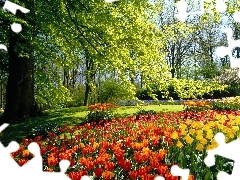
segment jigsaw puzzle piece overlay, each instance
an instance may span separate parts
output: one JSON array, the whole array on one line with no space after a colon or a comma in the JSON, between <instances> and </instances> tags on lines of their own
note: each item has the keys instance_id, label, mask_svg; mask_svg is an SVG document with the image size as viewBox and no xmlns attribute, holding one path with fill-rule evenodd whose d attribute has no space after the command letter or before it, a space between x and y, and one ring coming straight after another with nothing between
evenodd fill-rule
<instances>
[{"instance_id":1,"label":"jigsaw puzzle piece overlay","mask_svg":"<svg viewBox=\"0 0 240 180\"><path fill-rule=\"evenodd\" d=\"M67 160L61 160L59 163L60 168L60 172L43 172L41 176L41 179L51 180L55 179L62 180L71 180L68 176L64 174L70 165L70 162Z\"/></svg>"},{"instance_id":2,"label":"jigsaw puzzle piece overlay","mask_svg":"<svg viewBox=\"0 0 240 180\"><path fill-rule=\"evenodd\" d=\"M34 158L33 158L27 163L21 167L21 171L28 180L29 177L29 180L33 178L32 177L29 173L37 177L41 177L41 179L45 179L50 180L55 179L66 180L70 180L70 178L66 175L64 174L69 166L70 166L70 162L67 160L63 160L59 162L60 170L60 172L44 172L42 168L43 166L42 157L40 152L40 148L38 144L35 142L33 142L28 145L28 149L30 152L30 153L34 154Z\"/></svg>"},{"instance_id":3,"label":"jigsaw puzzle piece overlay","mask_svg":"<svg viewBox=\"0 0 240 180\"><path fill-rule=\"evenodd\" d=\"M23 13L27 13L31 11L23 7L11 2L7 0L6 0L3 7L3 10L7 10L15 15L16 15L17 11L18 10L19 10ZM17 23L13 23L11 26L12 31L16 33L18 33L22 31L22 27L21 24ZM7 47L5 45L1 44L0 45L0 49L2 49L6 51L7 51Z\"/></svg>"},{"instance_id":4,"label":"jigsaw puzzle piece overlay","mask_svg":"<svg viewBox=\"0 0 240 180\"><path fill-rule=\"evenodd\" d=\"M110 3L118 1L119 0L105 0L106 3Z\"/></svg>"},{"instance_id":5,"label":"jigsaw puzzle piece overlay","mask_svg":"<svg viewBox=\"0 0 240 180\"><path fill-rule=\"evenodd\" d=\"M190 174L190 170L188 169L183 169L176 165L173 165L171 168L171 174L174 176L182 177L182 180L188 180L189 174ZM166 179L161 176L158 176L153 180L164 180Z\"/></svg>"},{"instance_id":6,"label":"jigsaw puzzle piece overlay","mask_svg":"<svg viewBox=\"0 0 240 180\"><path fill-rule=\"evenodd\" d=\"M217 56L222 58L226 56L227 54L230 58L230 60L231 68L233 68L240 67L240 60L232 56L232 50L237 47L240 47L240 40L233 40L232 37L233 33L231 28L227 28L222 31L227 34L228 44L229 46L227 47L221 46L216 49ZM200 3L201 9L200 11L192 12L187 13L187 3L183 0L176 2L176 6L178 10L178 14L175 15L179 20L184 22L189 15L193 14L197 14L202 15L204 12L204 0L201 0ZM216 3L216 10L220 13L222 13L226 11L227 7L224 1L225 0L217 0ZM233 13L233 17L236 22L240 22L240 11ZM239 77L240 77L240 72L238 73ZM211 0L206 1L209 2L211 2Z\"/></svg>"},{"instance_id":7,"label":"jigsaw puzzle piece overlay","mask_svg":"<svg viewBox=\"0 0 240 180\"><path fill-rule=\"evenodd\" d=\"M227 28L222 31L227 34L228 46L228 47L221 46L217 48L216 49L216 53L218 57L222 57L222 58L226 56L227 54L230 58L230 62L231 68L235 68L240 67L240 59L236 58L232 56L232 50L237 47L240 47L240 39L238 40L236 40L232 39L233 33L232 29L231 28ZM240 71L239 73L239 78L240 76Z\"/></svg>"},{"instance_id":8,"label":"jigsaw puzzle piece overlay","mask_svg":"<svg viewBox=\"0 0 240 180\"><path fill-rule=\"evenodd\" d=\"M236 12L233 14L233 16L234 20L239 23L240 23L240 11Z\"/></svg>"},{"instance_id":9,"label":"jigsaw puzzle piece overlay","mask_svg":"<svg viewBox=\"0 0 240 180\"><path fill-rule=\"evenodd\" d=\"M23 166L21 168L23 172L24 170L27 174L27 172L38 173L43 171L42 169L43 165L42 158L40 151L40 147L39 146L36 142L33 142L28 145L28 149L30 153L34 154L34 158L33 158L29 161Z\"/></svg>"},{"instance_id":10,"label":"jigsaw puzzle piece overlay","mask_svg":"<svg viewBox=\"0 0 240 180\"><path fill-rule=\"evenodd\" d=\"M81 177L81 180L90 180L92 179L88 176L85 175Z\"/></svg>"},{"instance_id":11,"label":"jigsaw puzzle piece overlay","mask_svg":"<svg viewBox=\"0 0 240 180\"><path fill-rule=\"evenodd\" d=\"M7 9L5 10L7 10L15 15L16 15L17 10L20 10L21 12L26 14L27 13L31 11L23 7L11 2L7 0L6 1L3 7L3 10ZM17 23L13 23L11 26L12 31L16 33L18 33L22 31L22 27L21 24Z\"/></svg>"},{"instance_id":12,"label":"jigsaw puzzle piece overlay","mask_svg":"<svg viewBox=\"0 0 240 180\"><path fill-rule=\"evenodd\" d=\"M31 11L21 6L11 2L7 0L6 0L5 5L4 3L3 9L6 9L15 15L16 15L17 10L19 10L24 13L27 13Z\"/></svg>"},{"instance_id":13,"label":"jigsaw puzzle piece overlay","mask_svg":"<svg viewBox=\"0 0 240 180\"><path fill-rule=\"evenodd\" d=\"M209 167L215 165L215 155L217 155L230 159L234 161L234 165L233 167L232 174L230 175L224 172L219 172L217 178L219 179L217 180L222 180L227 178L230 179L239 179L240 175L240 170L239 172L240 166L240 155L239 151L240 147L240 140L238 139L228 143L225 142L225 137L223 133L217 133L214 137L215 141L218 143L218 147L214 149L207 151L208 154L204 160L204 163Z\"/></svg>"},{"instance_id":14,"label":"jigsaw puzzle piece overlay","mask_svg":"<svg viewBox=\"0 0 240 180\"><path fill-rule=\"evenodd\" d=\"M187 12L187 8L188 6L185 0L181 0L176 3L176 6L178 10L178 14L176 14L176 16L179 20L184 22L189 15L194 15L198 14L200 15L204 14L205 9L204 8L204 0L201 0L200 3L200 11L191 12ZM224 1L225 0L217 0L216 3L216 8L217 12L222 13L226 11L227 7L227 6Z\"/></svg>"},{"instance_id":15,"label":"jigsaw puzzle piece overlay","mask_svg":"<svg viewBox=\"0 0 240 180\"><path fill-rule=\"evenodd\" d=\"M6 147L5 148L1 142L0 143L0 170L1 180L4 177L9 177L9 175L14 175L15 173L18 174L20 166L17 163L11 156L11 153L16 152L19 148L19 144L17 142L13 141Z\"/></svg>"}]
</instances>

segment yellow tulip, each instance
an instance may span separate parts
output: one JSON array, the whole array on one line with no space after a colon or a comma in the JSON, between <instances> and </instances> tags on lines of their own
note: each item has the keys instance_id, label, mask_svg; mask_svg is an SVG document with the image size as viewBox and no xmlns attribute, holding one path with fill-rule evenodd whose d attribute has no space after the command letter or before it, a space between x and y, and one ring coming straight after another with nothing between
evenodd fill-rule
<instances>
[{"instance_id":1,"label":"yellow tulip","mask_svg":"<svg viewBox=\"0 0 240 180\"><path fill-rule=\"evenodd\" d=\"M204 138L203 137L200 141L201 144L206 145L207 144L207 140Z\"/></svg>"},{"instance_id":2,"label":"yellow tulip","mask_svg":"<svg viewBox=\"0 0 240 180\"><path fill-rule=\"evenodd\" d=\"M235 116L231 114L229 114L228 117L230 121L234 120L235 118Z\"/></svg>"},{"instance_id":3,"label":"yellow tulip","mask_svg":"<svg viewBox=\"0 0 240 180\"><path fill-rule=\"evenodd\" d=\"M234 138L234 134L230 131L227 132L227 137L231 139Z\"/></svg>"},{"instance_id":4,"label":"yellow tulip","mask_svg":"<svg viewBox=\"0 0 240 180\"><path fill-rule=\"evenodd\" d=\"M183 130L187 129L187 125L182 123L180 125L180 129Z\"/></svg>"},{"instance_id":5,"label":"yellow tulip","mask_svg":"<svg viewBox=\"0 0 240 180\"><path fill-rule=\"evenodd\" d=\"M235 117L235 121L234 119L236 125L240 124L240 116Z\"/></svg>"},{"instance_id":6,"label":"yellow tulip","mask_svg":"<svg viewBox=\"0 0 240 180\"><path fill-rule=\"evenodd\" d=\"M201 135L197 135L196 138L199 142L200 141L203 139L203 136Z\"/></svg>"},{"instance_id":7,"label":"yellow tulip","mask_svg":"<svg viewBox=\"0 0 240 180\"><path fill-rule=\"evenodd\" d=\"M190 135L194 135L196 131L194 130L196 129L190 129L189 132Z\"/></svg>"},{"instance_id":8,"label":"yellow tulip","mask_svg":"<svg viewBox=\"0 0 240 180\"><path fill-rule=\"evenodd\" d=\"M222 131L223 133L227 133L229 130L229 128L225 126L223 126Z\"/></svg>"},{"instance_id":9,"label":"yellow tulip","mask_svg":"<svg viewBox=\"0 0 240 180\"><path fill-rule=\"evenodd\" d=\"M192 120L188 119L184 122L188 125L191 125L192 124Z\"/></svg>"},{"instance_id":10,"label":"yellow tulip","mask_svg":"<svg viewBox=\"0 0 240 180\"><path fill-rule=\"evenodd\" d=\"M196 130L196 134L201 136L202 134L202 130Z\"/></svg>"},{"instance_id":11,"label":"yellow tulip","mask_svg":"<svg viewBox=\"0 0 240 180\"><path fill-rule=\"evenodd\" d=\"M199 143L196 148L197 150L202 151L204 149L204 145L200 143Z\"/></svg>"},{"instance_id":12,"label":"yellow tulip","mask_svg":"<svg viewBox=\"0 0 240 180\"><path fill-rule=\"evenodd\" d=\"M175 130L172 134L171 138L174 139L178 139L179 137L177 132Z\"/></svg>"},{"instance_id":13,"label":"yellow tulip","mask_svg":"<svg viewBox=\"0 0 240 180\"><path fill-rule=\"evenodd\" d=\"M216 139L212 139L211 146L214 148L218 147L218 143L214 140Z\"/></svg>"},{"instance_id":14,"label":"yellow tulip","mask_svg":"<svg viewBox=\"0 0 240 180\"><path fill-rule=\"evenodd\" d=\"M188 133L188 132L184 130L182 131L181 132L182 135L187 135Z\"/></svg>"},{"instance_id":15,"label":"yellow tulip","mask_svg":"<svg viewBox=\"0 0 240 180\"><path fill-rule=\"evenodd\" d=\"M198 123L197 122L193 122L191 125L192 128L198 128Z\"/></svg>"},{"instance_id":16,"label":"yellow tulip","mask_svg":"<svg viewBox=\"0 0 240 180\"><path fill-rule=\"evenodd\" d=\"M178 141L176 145L177 147L181 148L183 146L182 142Z\"/></svg>"},{"instance_id":17,"label":"yellow tulip","mask_svg":"<svg viewBox=\"0 0 240 180\"><path fill-rule=\"evenodd\" d=\"M203 130L207 132L210 128L210 122L209 124L204 126L203 129Z\"/></svg>"},{"instance_id":18,"label":"yellow tulip","mask_svg":"<svg viewBox=\"0 0 240 180\"><path fill-rule=\"evenodd\" d=\"M231 131L235 134L239 129L239 127L237 126L232 126Z\"/></svg>"},{"instance_id":19,"label":"yellow tulip","mask_svg":"<svg viewBox=\"0 0 240 180\"><path fill-rule=\"evenodd\" d=\"M186 134L185 139L188 144L192 144L192 143L194 139L188 135L187 136Z\"/></svg>"}]
</instances>

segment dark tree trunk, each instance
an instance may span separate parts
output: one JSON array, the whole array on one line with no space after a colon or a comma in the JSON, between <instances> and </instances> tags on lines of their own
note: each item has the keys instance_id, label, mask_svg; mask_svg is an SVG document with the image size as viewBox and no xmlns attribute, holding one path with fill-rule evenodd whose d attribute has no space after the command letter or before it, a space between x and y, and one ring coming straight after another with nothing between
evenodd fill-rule
<instances>
[{"instance_id":1,"label":"dark tree trunk","mask_svg":"<svg viewBox=\"0 0 240 180\"><path fill-rule=\"evenodd\" d=\"M90 86L89 83L86 82L86 86L84 100L84 106L88 106L88 102L90 90Z\"/></svg>"},{"instance_id":2,"label":"dark tree trunk","mask_svg":"<svg viewBox=\"0 0 240 180\"><path fill-rule=\"evenodd\" d=\"M140 87L143 88L143 78L141 74L140 77Z\"/></svg>"},{"instance_id":3,"label":"dark tree trunk","mask_svg":"<svg viewBox=\"0 0 240 180\"><path fill-rule=\"evenodd\" d=\"M175 76L175 69L174 66L171 70L171 73L173 79Z\"/></svg>"},{"instance_id":4,"label":"dark tree trunk","mask_svg":"<svg viewBox=\"0 0 240 180\"><path fill-rule=\"evenodd\" d=\"M6 90L6 104L3 116L1 118L1 122L12 123L17 122L25 118L37 116L42 114L36 103L34 96L34 70L33 53L34 51L33 46L28 35L32 34L31 29L22 25L24 29L19 34L13 33L15 32L10 31L9 47L8 49L9 57L9 73ZM18 11L19 18L25 19L25 15ZM22 56L20 55L24 52L27 55ZM21 52L21 46L24 49Z\"/></svg>"},{"instance_id":5,"label":"dark tree trunk","mask_svg":"<svg viewBox=\"0 0 240 180\"><path fill-rule=\"evenodd\" d=\"M86 69L85 74L86 78L85 87L86 87L85 92L84 102L84 106L88 106L89 96L89 95L92 90L90 84L90 83L95 82L95 77L96 71L94 67L94 62L91 56L87 50L86 49L85 55L86 61L85 59L86 65Z\"/></svg>"}]
</instances>

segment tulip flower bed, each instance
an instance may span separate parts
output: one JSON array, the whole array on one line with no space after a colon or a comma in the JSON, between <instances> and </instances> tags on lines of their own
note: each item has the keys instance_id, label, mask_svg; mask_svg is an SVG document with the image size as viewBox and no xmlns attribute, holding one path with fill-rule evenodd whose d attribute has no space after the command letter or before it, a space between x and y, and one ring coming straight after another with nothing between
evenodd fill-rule
<instances>
[{"instance_id":1,"label":"tulip flower bed","mask_svg":"<svg viewBox=\"0 0 240 180\"><path fill-rule=\"evenodd\" d=\"M99 103L97 104L96 104L88 106L88 108L90 111L88 115L86 117L87 122L92 124L93 126L93 123L99 125L103 125L106 121L111 121L113 117L113 113L112 115L113 109L118 109L116 108L120 107L110 103L105 103L103 104Z\"/></svg>"},{"instance_id":2,"label":"tulip flower bed","mask_svg":"<svg viewBox=\"0 0 240 180\"><path fill-rule=\"evenodd\" d=\"M221 100L217 100L211 101L207 100L197 101L191 101L189 100L184 102L184 105L185 111L203 111L211 109L214 110L233 110L237 111L240 110L240 98L238 95L237 97L225 98L224 98Z\"/></svg>"},{"instance_id":3,"label":"tulip flower bed","mask_svg":"<svg viewBox=\"0 0 240 180\"><path fill-rule=\"evenodd\" d=\"M153 180L156 176L161 175L167 180L176 180L180 178L170 175L170 169L173 164L177 164L182 168L190 168L190 174L189 179L215 179L218 172L222 170L231 174L232 167L229 160L220 157L216 157L216 165L210 168L205 165L203 160L206 156L206 150L217 147L217 143L213 140L213 136L218 132L223 132L226 136L228 141L234 140L239 136L240 132L239 128L240 124L240 112L236 111L216 111L210 110L201 112L178 112L164 113L148 116L141 115L137 121L136 117L114 119L110 122L106 121L103 126L99 125L92 126L88 124L81 126L70 127L66 126L60 129L62 135L56 135L50 131L47 140L43 140L39 137L33 139L24 139L20 149L12 155L17 162L21 165L25 164L33 156L26 148L29 143L33 141L37 142L40 146L45 171L59 171L58 164L60 160L65 159L69 160L71 164L67 172L68 176L74 180L79 180L82 175L86 175L93 176L94 179L104 179L108 180L113 179L134 179Z\"/></svg>"},{"instance_id":4,"label":"tulip flower bed","mask_svg":"<svg viewBox=\"0 0 240 180\"><path fill-rule=\"evenodd\" d=\"M199 111L203 111L207 110L211 108L211 102L209 101L188 101L184 102L184 105L185 111L195 111L195 112Z\"/></svg>"}]
</instances>

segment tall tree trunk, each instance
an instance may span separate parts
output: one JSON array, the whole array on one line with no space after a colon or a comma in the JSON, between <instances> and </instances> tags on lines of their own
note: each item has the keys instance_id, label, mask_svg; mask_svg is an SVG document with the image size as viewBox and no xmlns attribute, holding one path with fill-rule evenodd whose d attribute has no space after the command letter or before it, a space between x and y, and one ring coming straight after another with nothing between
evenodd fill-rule
<instances>
[{"instance_id":1,"label":"tall tree trunk","mask_svg":"<svg viewBox=\"0 0 240 180\"><path fill-rule=\"evenodd\" d=\"M171 72L172 78L176 77L175 76L175 67L172 67Z\"/></svg>"},{"instance_id":2,"label":"tall tree trunk","mask_svg":"<svg viewBox=\"0 0 240 180\"><path fill-rule=\"evenodd\" d=\"M9 56L9 73L6 90L6 104L4 113L1 119L2 122L13 123L26 118L41 115L41 112L38 107L35 100L34 95L34 74L33 51L33 46L29 39L32 39L28 36L31 34L31 29L28 27L23 27L23 31L18 34L11 31L10 32L9 46L8 50ZM18 10L17 16L18 14L20 18L25 19L25 15ZM20 47L23 47L25 56L21 56Z\"/></svg>"},{"instance_id":3,"label":"tall tree trunk","mask_svg":"<svg viewBox=\"0 0 240 180\"><path fill-rule=\"evenodd\" d=\"M84 106L88 106L89 96L89 95L92 90L90 84L91 83L95 82L95 78L96 70L94 68L94 62L91 56L87 50L86 49L85 55L86 61L85 59L86 64L86 68L85 75L86 79L85 86L86 87L85 91Z\"/></svg>"},{"instance_id":4,"label":"tall tree trunk","mask_svg":"<svg viewBox=\"0 0 240 180\"><path fill-rule=\"evenodd\" d=\"M84 106L88 106L88 102L90 90L90 86L88 82L86 82L86 85L84 86L86 86L84 100Z\"/></svg>"}]
</instances>

